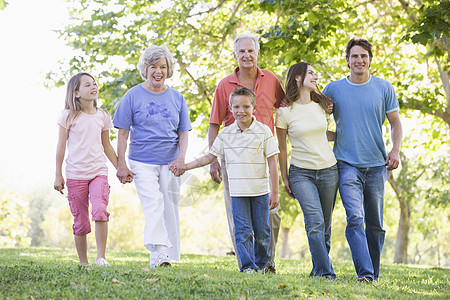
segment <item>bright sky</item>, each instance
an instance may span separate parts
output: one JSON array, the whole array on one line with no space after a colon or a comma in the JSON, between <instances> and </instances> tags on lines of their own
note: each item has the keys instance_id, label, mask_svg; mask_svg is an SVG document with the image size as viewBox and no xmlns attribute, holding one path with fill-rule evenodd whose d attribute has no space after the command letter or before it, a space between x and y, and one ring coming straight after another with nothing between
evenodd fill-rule
<instances>
[{"instance_id":1,"label":"bright sky","mask_svg":"<svg viewBox=\"0 0 450 300\"><path fill-rule=\"evenodd\" d=\"M49 90L44 87L45 74L52 70L57 70L59 60L71 57L72 52L58 36L54 30L63 28L63 24L69 19L65 0L18 0L10 2L4 11L0 11L0 90L1 96L0 121L1 131L0 158L0 184L4 184L12 191L29 191L42 186L52 188L53 184L55 166L54 161L57 138L57 130L56 119L64 105L65 87ZM191 133L188 152L188 160L198 156L206 145L204 141L196 139ZM116 179L110 178L110 184L119 183ZM111 169L110 176L115 173Z\"/></svg>"},{"instance_id":2,"label":"bright sky","mask_svg":"<svg viewBox=\"0 0 450 300\"><path fill-rule=\"evenodd\" d=\"M59 111L63 108L64 96L64 89L48 91L43 85L45 74L49 71L56 68L58 61L71 52L62 42L57 39L57 34L53 30L61 27L67 16L63 0L19 0L10 2L4 11L0 11L0 35L1 39L0 56L0 91L1 95L0 122L2 130L0 152L0 181L15 190L29 189L43 184L52 186L54 173L54 154L56 143L56 118Z\"/></svg>"}]
</instances>

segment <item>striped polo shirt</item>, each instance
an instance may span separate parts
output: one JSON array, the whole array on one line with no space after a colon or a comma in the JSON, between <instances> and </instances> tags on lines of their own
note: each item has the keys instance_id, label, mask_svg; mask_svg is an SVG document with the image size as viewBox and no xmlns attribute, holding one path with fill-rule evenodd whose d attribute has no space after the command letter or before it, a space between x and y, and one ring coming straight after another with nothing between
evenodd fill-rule
<instances>
[{"instance_id":1,"label":"striped polo shirt","mask_svg":"<svg viewBox=\"0 0 450 300\"><path fill-rule=\"evenodd\" d=\"M235 197L259 196L269 193L269 187L267 158L277 154L279 152L277 143L269 127L257 121L253 115L253 121L250 127L241 132L236 122L224 128L219 134L215 140L209 152L217 157L221 158L225 157L226 166L229 183L230 195Z\"/></svg>"}]
</instances>

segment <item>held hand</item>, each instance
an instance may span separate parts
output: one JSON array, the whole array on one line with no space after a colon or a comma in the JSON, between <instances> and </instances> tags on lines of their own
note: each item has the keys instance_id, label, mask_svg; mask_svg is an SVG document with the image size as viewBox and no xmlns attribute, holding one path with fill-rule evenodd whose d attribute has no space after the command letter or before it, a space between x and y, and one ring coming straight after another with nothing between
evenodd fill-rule
<instances>
[{"instance_id":1,"label":"held hand","mask_svg":"<svg viewBox=\"0 0 450 300\"><path fill-rule=\"evenodd\" d=\"M279 197L278 193L270 193L269 200L269 208L270 210L276 208L278 206L279 202Z\"/></svg>"},{"instance_id":2,"label":"held hand","mask_svg":"<svg viewBox=\"0 0 450 300\"><path fill-rule=\"evenodd\" d=\"M116 175L121 183L123 184L132 182L134 177L135 173L134 173L126 167L119 167L117 170Z\"/></svg>"},{"instance_id":3,"label":"held hand","mask_svg":"<svg viewBox=\"0 0 450 300\"><path fill-rule=\"evenodd\" d=\"M184 163L184 159L178 158L176 160L168 164L169 169L174 175L178 177L184 174L186 170L186 164Z\"/></svg>"},{"instance_id":4,"label":"held hand","mask_svg":"<svg viewBox=\"0 0 450 300\"><path fill-rule=\"evenodd\" d=\"M222 176L221 169L220 165L217 159L211 163L210 166L210 173L212 180L219 184L221 183Z\"/></svg>"},{"instance_id":5,"label":"held hand","mask_svg":"<svg viewBox=\"0 0 450 300\"><path fill-rule=\"evenodd\" d=\"M398 167L400 163L400 156L399 151L397 151L391 150L388 155L386 159L385 164L387 166L387 170L390 171L395 169L398 168Z\"/></svg>"},{"instance_id":6,"label":"held hand","mask_svg":"<svg viewBox=\"0 0 450 300\"><path fill-rule=\"evenodd\" d=\"M54 184L54 189L62 194L64 194L63 191L65 183L63 176L56 176Z\"/></svg>"}]
</instances>

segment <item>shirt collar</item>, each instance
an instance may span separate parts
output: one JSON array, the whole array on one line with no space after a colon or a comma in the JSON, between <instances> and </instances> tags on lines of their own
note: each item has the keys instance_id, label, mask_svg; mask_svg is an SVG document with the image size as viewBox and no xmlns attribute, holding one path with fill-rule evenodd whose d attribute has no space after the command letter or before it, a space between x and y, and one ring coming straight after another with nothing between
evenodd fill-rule
<instances>
[{"instance_id":1,"label":"shirt collar","mask_svg":"<svg viewBox=\"0 0 450 300\"><path fill-rule=\"evenodd\" d=\"M231 79L230 77L230 82L232 83L241 85L241 84L238 78L237 73L239 71L239 67L236 67L232 74ZM258 67L257 68L257 81L260 77L264 77L264 71Z\"/></svg>"},{"instance_id":2,"label":"shirt collar","mask_svg":"<svg viewBox=\"0 0 450 300\"><path fill-rule=\"evenodd\" d=\"M241 132L254 131L254 129L256 125L256 118L253 114L252 116L252 124L248 128L243 131L241 131L241 130L237 124L237 121L236 121L231 125L229 126L233 126L232 129L233 132Z\"/></svg>"}]
</instances>

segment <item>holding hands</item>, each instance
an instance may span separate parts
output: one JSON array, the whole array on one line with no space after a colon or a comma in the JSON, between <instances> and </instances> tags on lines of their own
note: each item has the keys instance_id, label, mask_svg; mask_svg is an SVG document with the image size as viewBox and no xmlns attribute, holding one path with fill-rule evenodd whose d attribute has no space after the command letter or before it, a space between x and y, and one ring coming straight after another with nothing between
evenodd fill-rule
<instances>
[{"instance_id":1,"label":"holding hands","mask_svg":"<svg viewBox=\"0 0 450 300\"><path fill-rule=\"evenodd\" d=\"M184 174L187 168L186 169L186 164L184 163L184 159L178 158L176 160L168 164L169 169L176 177L180 176Z\"/></svg>"},{"instance_id":2,"label":"holding hands","mask_svg":"<svg viewBox=\"0 0 450 300\"><path fill-rule=\"evenodd\" d=\"M123 184L127 183L131 183L135 174L125 166L124 167L122 166L123 167L118 167L117 170L116 175L121 183Z\"/></svg>"}]
</instances>

